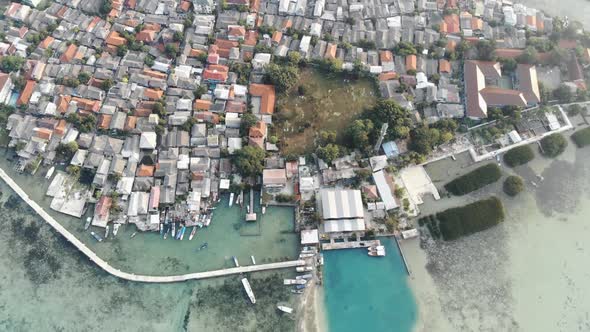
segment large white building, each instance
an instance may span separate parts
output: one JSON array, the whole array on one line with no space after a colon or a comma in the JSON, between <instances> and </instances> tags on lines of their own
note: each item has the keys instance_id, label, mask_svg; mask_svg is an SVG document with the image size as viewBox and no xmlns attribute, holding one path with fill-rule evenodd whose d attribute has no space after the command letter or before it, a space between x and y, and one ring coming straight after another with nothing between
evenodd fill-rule
<instances>
[{"instance_id":1,"label":"large white building","mask_svg":"<svg viewBox=\"0 0 590 332\"><path fill-rule=\"evenodd\" d=\"M364 212L360 190L330 189L322 189L320 192L320 197L324 232L328 233L361 231L365 231Z\"/></svg>"},{"instance_id":2,"label":"large white building","mask_svg":"<svg viewBox=\"0 0 590 332\"><path fill-rule=\"evenodd\" d=\"M8 104L9 103L14 86L9 75L4 73L0 73L0 103Z\"/></svg>"}]
</instances>

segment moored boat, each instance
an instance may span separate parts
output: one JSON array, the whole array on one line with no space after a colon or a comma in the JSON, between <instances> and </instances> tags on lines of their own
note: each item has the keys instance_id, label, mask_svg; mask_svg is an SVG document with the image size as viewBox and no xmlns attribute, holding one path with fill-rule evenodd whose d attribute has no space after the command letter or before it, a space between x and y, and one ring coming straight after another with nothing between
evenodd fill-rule
<instances>
[{"instance_id":1,"label":"moored boat","mask_svg":"<svg viewBox=\"0 0 590 332\"><path fill-rule=\"evenodd\" d=\"M179 240L183 240L187 227L186 226L182 226L181 233Z\"/></svg>"},{"instance_id":2,"label":"moored boat","mask_svg":"<svg viewBox=\"0 0 590 332\"><path fill-rule=\"evenodd\" d=\"M93 231L90 233L98 242L102 242L103 241L102 237Z\"/></svg>"},{"instance_id":3,"label":"moored boat","mask_svg":"<svg viewBox=\"0 0 590 332\"><path fill-rule=\"evenodd\" d=\"M244 288L252 304L256 304L256 300L253 292L249 282L246 277L241 279Z\"/></svg>"},{"instance_id":4,"label":"moored boat","mask_svg":"<svg viewBox=\"0 0 590 332\"><path fill-rule=\"evenodd\" d=\"M264 215L266 211L266 206L262 206L262 214Z\"/></svg>"},{"instance_id":5,"label":"moored boat","mask_svg":"<svg viewBox=\"0 0 590 332\"><path fill-rule=\"evenodd\" d=\"M46 179L50 179L54 172L55 171L55 167L53 165L47 172L46 176L45 177Z\"/></svg>"},{"instance_id":6,"label":"moored boat","mask_svg":"<svg viewBox=\"0 0 590 332\"><path fill-rule=\"evenodd\" d=\"M304 290L302 289L306 288L306 284L300 284L295 286L296 290Z\"/></svg>"},{"instance_id":7,"label":"moored boat","mask_svg":"<svg viewBox=\"0 0 590 332\"><path fill-rule=\"evenodd\" d=\"M104 238L107 239L109 235L110 226L108 224L105 228L105 234Z\"/></svg>"},{"instance_id":8,"label":"moored boat","mask_svg":"<svg viewBox=\"0 0 590 332\"><path fill-rule=\"evenodd\" d=\"M89 228L91 223L92 219L91 217L87 217L86 222L84 228L86 231Z\"/></svg>"},{"instance_id":9,"label":"moored boat","mask_svg":"<svg viewBox=\"0 0 590 332\"><path fill-rule=\"evenodd\" d=\"M236 195L232 192L233 193L230 193L229 203L229 207L232 207L234 199L234 195Z\"/></svg>"},{"instance_id":10,"label":"moored boat","mask_svg":"<svg viewBox=\"0 0 590 332\"><path fill-rule=\"evenodd\" d=\"M304 292L303 290L297 289L291 289L291 293L298 294L303 294Z\"/></svg>"},{"instance_id":11,"label":"moored boat","mask_svg":"<svg viewBox=\"0 0 590 332\"><path fill-rule=\"evenodd\" d=\"M240 266L238 260L236 256L232 256L232 257L235 267L239 267Z\"/></svg>"},{"instance_id":12,"label":"moored boat","mask_svg":"<svg viewBox=\"0 0 590 332\"><path fill-rule=\"evenodd\" d=\"M174 239L176 235L176 227L175 222L172 222L172 226L171 235Z\"/></svg>"},{"instance_id":13,"label":"moored boat","mask_svg":"<svg viewBox=\"0 0 590 332\"><path fill-rule=\"evenodd\" d=\"M308 280L313 278L313 275L311 273L309 274L300 275L296 276L297 281L298 280L304 279Z\"/></svg>"},{"instance_id":14,"label":"moored boat","mask_svg":"<svg viewBox=\"0 0 590 332\"><path fill-rule=\"evenodd\" d=\"M116 236L121 225L122 224L116 223L113 226L113 236Z\"/></svg>"},{"instance_id":15,"label":"moored boat","mask_svg":"<svg viewBox=\"0 0 590 332\"><path fill-rule=\"evenodd\" d=\"M189 236L189 241L191 241L195 235L197 230L197 226L193 226L193 227Z\"/></svg>"},{"instance_id":16,"label":"moored boat","mask_svg":"<svg viewBox=\"0 0 590 332\"><path fill-rule=\"evenodd\" d=\"M291 308L287 306L281 305L277 305L277 309L285 313L291 314L293 312L293 308Z\"/></svg>"},{"instance_id":17,"label":"moored boat","mask_svg":"<svg viewBox=\"0 0 590 332\"><path fill-rule=\"evenodd\" d=\"M300 267L296 267L296 271L299 272L306 272L314 270L312 266L298 266Z\"/></svg>"},{"instance_id":18,"label":"moored boat","mask_svg":"<svg viewBox=\"0 0 590 332\"><path fill-rule=\"evenodd\" d=\"M254 256L252 254L251 256L251 260L253 265L256 265L256 261Z\"/></svg>"},{"instance_id":19,"label":"moored boat","mask_svg":"<svg viewBox=\"0 0 590 332\"><path fill-rule=\"evenodd\" d=\"M137 232L133 232L130 237L130 238L134 238L137 234Z\"/></svg>"},{"instance_id":20,"label":"moored boat","mask_svg":"<svg viewBox=\"0 0 590 332\"><path fill-rule=\"evenodd\" d=\"M284 285L302 285L307 283L307 280L303 279L284 279Z\"/></svg>"}]
</instances>

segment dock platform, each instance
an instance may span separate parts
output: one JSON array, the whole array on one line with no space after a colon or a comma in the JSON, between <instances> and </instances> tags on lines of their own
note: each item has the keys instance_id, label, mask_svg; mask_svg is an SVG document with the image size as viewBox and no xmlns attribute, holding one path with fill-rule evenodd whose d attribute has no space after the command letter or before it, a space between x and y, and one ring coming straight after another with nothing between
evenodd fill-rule
<instances>
[{"instance_id":1,"label":"dock platform","mask_svg":"<svg viewBox=\"0 0 590 332\"><path fill-rule=\"evenodd\" d=\"M370 240L366 241L354 241L338 242L322 243L322 250L330 250L347 249L364 248L368 248L368 247L381 245L380 240Z\"/></svg>"}]
</instances>

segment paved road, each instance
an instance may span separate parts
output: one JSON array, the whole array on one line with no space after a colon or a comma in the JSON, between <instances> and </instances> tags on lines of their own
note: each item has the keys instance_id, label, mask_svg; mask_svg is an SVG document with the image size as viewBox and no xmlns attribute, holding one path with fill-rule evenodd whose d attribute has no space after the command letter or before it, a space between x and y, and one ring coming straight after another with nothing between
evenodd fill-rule
<instances>
[{"instance_id":1,"label":"paved road","mask_svg":"<svg viewBox=\"0 0 590 332\"><path fill-rule=\"evenodd\" d=\"M76 247L92 261L105 271L114 276L131 281L151 283L168 283L210 278L225 276L235 274L287 268L305 265L305 261L301 260L272 263L267 264L246 266L217 270L202 272L191 273L182 275L164 276L158 276L138 275L122 271L113 267L107 262L98 256L89 248L59 223L25 193L19 185L17 184L0 167L0 177L28 204L50 225Z\"/></svg>"}]
</instances>

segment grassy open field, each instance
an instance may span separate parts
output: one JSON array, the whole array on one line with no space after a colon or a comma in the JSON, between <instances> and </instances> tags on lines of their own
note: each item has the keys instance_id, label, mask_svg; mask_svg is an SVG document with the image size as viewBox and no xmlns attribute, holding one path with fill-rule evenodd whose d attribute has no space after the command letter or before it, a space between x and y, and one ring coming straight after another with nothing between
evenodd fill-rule
<instances>
[{"instance_id":1,"label":"grassy open field","mask_svg":"<svg viewBox=\"0 0 590 332\"><path fill-rule=\"evenodd\" d=\"M364 110L371 107L376 103L377 99L372 83L367 79L360 79L352 81L343 79L340 75L329 75L310 68L301 71L299 83L285 96L280 98L278 104L274 132L281 142L282 150L285 154L299 154L313 151L315 135L322 130L330 130L338 132L342 130ZM300 96L298 86L303 86L304 94Z\"/></svg>"}]
</instances>

